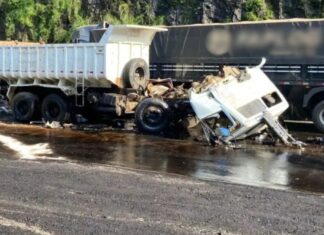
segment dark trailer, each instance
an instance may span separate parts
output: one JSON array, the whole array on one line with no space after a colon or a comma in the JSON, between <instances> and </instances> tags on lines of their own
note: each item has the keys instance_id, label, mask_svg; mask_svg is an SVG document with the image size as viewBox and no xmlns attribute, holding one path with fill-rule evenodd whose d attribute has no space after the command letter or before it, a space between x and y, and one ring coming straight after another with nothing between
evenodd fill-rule
<instances>
[{"instance_id":1,"label":"dark trailer","mask_svg":"<svg viewBox=\"0 0 324 235\"><path fill-rule=\"evenodd\" d=\"M267 62L263 69L267 74L286 96L291 104L290 118L306 119L311 118L318 129L324 132L324 19L294 19L290 20L277 20L269 21L198 25L170 26L167 32L161 32L156 35L151 46L150 54L151 68L151 77L171 78L178 82L190 82L201 79L204 75L215 74L219 71L220 66L227 65L242 67L259 64L262 57L267 58Z\"/></svg>"}]
</instances>

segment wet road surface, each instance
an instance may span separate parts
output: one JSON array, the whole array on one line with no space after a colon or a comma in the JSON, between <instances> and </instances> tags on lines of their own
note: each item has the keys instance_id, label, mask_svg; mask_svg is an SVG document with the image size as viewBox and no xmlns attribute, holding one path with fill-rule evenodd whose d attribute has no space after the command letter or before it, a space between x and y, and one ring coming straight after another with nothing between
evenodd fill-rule
<instances>
[{"instance_id":1,"label":"wet road surface","mask_svg":"<svg viewBox=\"0 0 324 235\"><path fill-rule=\"evenodd\" d=\"M0 153L2 157L15 160L22 159L32 160L69 162L105 164L158 172L178 174L208 181L221 181L239 184L289 190L297 190L324 194L324 157L319 154L309 154L310 151L302 152L291 150L276 148L253 146L238 150L229 150L222 148L213 148L187 140L173 140L157 137L139 135L127 132L107 132L92 134L68 130L51 130L40 127L0 124ZM317 145L317 149L322 147Z\"/></svg>"}]
</instances>

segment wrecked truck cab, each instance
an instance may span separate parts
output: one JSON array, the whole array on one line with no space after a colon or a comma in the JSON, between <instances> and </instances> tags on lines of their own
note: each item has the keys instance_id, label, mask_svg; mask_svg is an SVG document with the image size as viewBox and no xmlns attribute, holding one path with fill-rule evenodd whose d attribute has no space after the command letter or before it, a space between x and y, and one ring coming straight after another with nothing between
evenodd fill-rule
<instances>
[{"instance_id":1,"label":"wrecked truck cab","mask_svg":"<svg viewBox=\"0 0 324 235\"><path fill-rule=\"evenodd\" d=\"M201 123L207 139L211 144L216 136L223 142L227 143L233 140L239 140L260 132L269 126L277 133L284 143L290 144L289 140L295 141L281 126L277 121L278 117L288 109L289 105L282 94L261 69L265 62L264 58L261 64L255 67L247 68L243 71L233 68L225 67L223 76L208 77L198 87L194 87L189 91L190 103L197 117ZM210 120L218 120L221 114L226 116L229 121L228 128L230 133L222 137L222 134L217 133L217 129L222 127L218 122L210 124Z\"/></svg>"}]
</instances>

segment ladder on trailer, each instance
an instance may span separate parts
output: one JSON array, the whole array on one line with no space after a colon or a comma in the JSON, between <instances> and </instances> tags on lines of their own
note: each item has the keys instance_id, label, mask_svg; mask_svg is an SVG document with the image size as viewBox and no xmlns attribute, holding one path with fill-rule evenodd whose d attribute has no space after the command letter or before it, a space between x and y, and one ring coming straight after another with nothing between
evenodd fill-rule
<instances>
[{"instance_id":1,"label":"ladder on trailer","mask_svg":"<svg viewBox=\"0 0 324 235\"><path fill-rule=\"evenodd\" d=\"M84 77L80 78L76 78L75 87L75 103L76 107L84 107L85 103L85 81Z\"/></svg>"}]
</instances>

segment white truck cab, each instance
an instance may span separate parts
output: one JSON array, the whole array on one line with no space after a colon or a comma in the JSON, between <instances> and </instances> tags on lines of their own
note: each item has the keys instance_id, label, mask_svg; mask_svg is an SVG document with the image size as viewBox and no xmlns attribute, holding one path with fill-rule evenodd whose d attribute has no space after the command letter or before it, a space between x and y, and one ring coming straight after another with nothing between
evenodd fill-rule
<instances>
[{"instance_id":1,"label":"white truck cab","mask_svg":"<svg viewBox=\"0 0 324 235\"><path fill-rule=\"evenodd\" d=\"M229 121L229 126L226 126L230 132L225 136L221 136L221 139L226 142L245 138L248 136L259 133L267 127L267 125L271 127L277 133L284 143L288 144L291 139L293 143L297 143L282 127L276 119L288 109L289 105L283 95L273 83L261 69L267 60L263 59L260 65L252 68L247 68L239 73L225 77L224 80L220 81L216 84L212 83L202 91L198 93L193 89L190 90L190 103L197 117L201 122L207 138L210 141L211 136L216 136L215 130L211 126L207 120L218 119L222 113Z\"/></svg>"}]
</instances>

